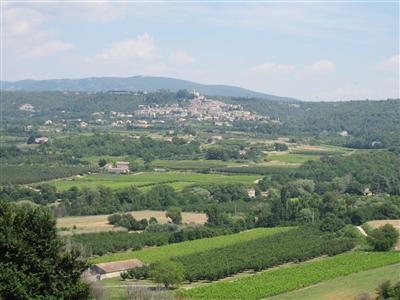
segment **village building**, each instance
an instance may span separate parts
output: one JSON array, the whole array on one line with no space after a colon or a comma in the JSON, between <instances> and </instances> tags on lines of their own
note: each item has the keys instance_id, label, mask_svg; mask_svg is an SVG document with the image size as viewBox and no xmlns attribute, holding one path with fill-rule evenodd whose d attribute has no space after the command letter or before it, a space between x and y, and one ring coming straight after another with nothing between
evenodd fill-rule
<instances>
[{"instance_id":1,"label":"village building","mask_svg":"<svg viewBox=\"0 0 400 300\"><path fill-rule=\"evenodd\" d=\"M33 112L35 111L35 107L32 104L26 103L24 104L23 104L20 106L19 107L20 110Z\"/></svg>"},{"instance_id":2,"label":"village building","mask_svg":"<svg viewBox=\"0 0 400 300\"><path fill-rule=\"evenodd\" d=\"M114 167L112 163L109 163L104 166L104 170L108 172L109 173L120 174L124 174L129 173L129 162L119 161L117 162L116 163L116 167Z\"/></svg>"},{"instance_id":3,"label":"village building","mask_svg":"<svg viewBox=\"0 0 400 300\"><path fill-rule=\"evenodd\" d=\"M40 144L47 142L48 142L49 138L48 140L48 137L43 136L41 137L35 138L35 143Z\"/></svg>"},{"instance_id":4,"label":"village building","mask_svg":"<svg viewBox=\"0 0 400 300\"><path fill-rule=\"evenodd\" d=\"M256 193L255 189L251 189L247 190L247 191L249 199L250 198L255 198L256 197Z\"/></svg>"}]
</instances>

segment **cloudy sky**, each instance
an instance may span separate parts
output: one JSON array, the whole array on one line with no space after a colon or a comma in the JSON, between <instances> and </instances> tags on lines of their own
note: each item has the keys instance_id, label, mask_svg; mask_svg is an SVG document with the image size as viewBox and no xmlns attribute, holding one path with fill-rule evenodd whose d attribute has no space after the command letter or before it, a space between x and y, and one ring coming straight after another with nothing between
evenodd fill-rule
<instances>
[{"instance_id":1,"label":"cloudy sky","mask_svg":"<svg viewBox=\"0 0 400 300\"><path fill-rule=\"evenodd\" d=\"M313 100L381 99L399 97L399 2L301 2L230 3L224 2L206 3L120 2L76 2L1 3L1 24L2 80L40 79L146 75L174 77L203 83L235 85L267 93Z\"/></svg>"}]
</instances>

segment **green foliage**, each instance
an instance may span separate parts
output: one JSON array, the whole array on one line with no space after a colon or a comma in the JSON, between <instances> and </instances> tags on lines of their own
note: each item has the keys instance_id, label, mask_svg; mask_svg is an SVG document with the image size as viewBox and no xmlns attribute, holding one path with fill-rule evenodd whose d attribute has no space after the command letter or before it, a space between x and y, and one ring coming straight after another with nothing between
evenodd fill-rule
<instances>
[{"instance_id":1,"label":"green foliage","mask_svg":"<svg viewBox=\"0 0 400 300\"><path fill-rule=\"evenodd\" d=\"M103 159L100 159L98 162L98 166L100 167L104 167L107 163L107 160Z\"/></svg>"},{"instance_id":2,"label":"green foliage","mask_svg":"<svg viewBox=\"0 0 400 300\"><path fill-rule=\"evenodd\" d=\"M129 269L121 274L121 278L124 280L129 279L135 279L137 280L146 279L150 277L151 267L148 265L144 265L142 266Z\"/></svg>"},{"instance_id":3,"label":"green foliage","mask_svg":"<svg viewBox=\"0 0 400 300\"><path fill-rule=\"evenodd\" d=\"M376 299L379 300L384 300L386 299L391 300L395 300L400 299L400 281L396 283L392 286L392 285L390 281L385 281L376 288L376 291L378 295Z\"/></svg>"},{"instance_id":4,"label":"green foliage","mask_svg":"<svg viewBox=\"0 0 400 300\"><path fill-rule=\"evenodd\" d=\"M372 151L365 153L355 154L347 156L322 157L320 161L311 161L307 162L296 171L298 177L313 179L317 182L317 190L321 191L328 190L336 190L354 194L362 194L365 188L369 188L373 193L383 193L400 194L400 174L398 166L400 163L400 154L393 151Z\"/></svg>"},{"instance_id":5,"label":"green foliage","mask_svg":"<svg viewBox=\"0 0 400 300\"><path fill-rule=\"evenodd\" d=\"M150 276L152 280L156 283L163 283L166 288L173 287L177 287L183 283L184 279L184 270L182 266L178 263L173 261L166 261L160 262L155 264L152 268L150 272Z\"/></svg>"},{"instance_id":6,"label":"green foliage","mask_svg":"<svg viewBox=\"0 0 400 300\"><path fill-rule=\"evenodd\" d=\"M218 236L189 241L152 248L149 248L138 251L132 251L103 256L91 259L91 263L96 263L109 262L136 258L144 262L149 263L156 262L188 254L201 252L207 250L245 242L262 237L263 237L286 231L292 229L285 227L278 227L274 228L259 228L239 233ZM99 240L104 240L108 237L104 236ZM133 235L129 233L124 233L127 235Z\"/></svg>"},{"instance_id":7,"label":"green foliage","mask_svg":"<svg viewBox=\"0 0 400 300\"><path fill-rule=\"evenodd\" d=\"M281 152L282 151L287 151L289 149L287 145L283 143L275 143L274 146L274 150L277 151Z\"/></svg>"},{"instance_id":8,"label":"green foliage","mask_svg":"<svg viewBox=\"0 0 400 300\"><path fill-rule=\"evenodd\" d=\"M345 223L340 219L338 217L331 213L328 213L324 219L322 219L320 227L321 231L328 232L334 232L338 231L344 227L345 225Z\"/></svg>"},{"instance_id":9,"label":"green foliage","mask_svg":"<svg viewBox=\"0 0 400 300\"><path fill-rule=\"evenodd\" d=\"M129 249L139 250L146 246L159 246L168 244L171 233L169 232L147 232L139 233L117 232L101 232L95 233L76 234L68 237L74 245L81 245L85 248L93 255L103 255L107 253L114 252L125 251Z\"/></svg>"},{"instance_id":10,"label":"green foliage","mask_svg":"<svg viewBox=\"0 0 400 300\"><path fill-rule=\"evenodd\" d=\"M137 220L130 214L129 213L127 214L114 214L109 216L108 218L108 222L113 225L123 227L129 230L130 231L145 230L149 223L148 223L147 219Z\"/></svg>"},{"instance_id":11,"label":"green foliage","mask_svg":"<svg viewBox=\"0 0 400 300\"><path fill-rule=\"evenodd\" d=\"M399 237L399 233L398 232L392 225L388 224L385 225L374 230L368 235L367 240L370 246L376 251L387 251L391 249L396 243Z\"/></svg>"},{"instance_id":12,"label":"green foliage","mask_svg":"<svg viewBox=\"0 0 400 300\"><path fill-rule=\"evenodd\" d=\"M89 295L89 287L80 280L82 272L87 268L86 262L81 259L77 251L66 252L61 241L57 236L55 221L48 210L38 207L17 206L0 201L0 254L0 298L12 299L86 299Z\"/></svg>"},{"instance_id":13,"label":"green foliage","mask_svg":"<svg viewBox=\"0 0 400 300\"><path fill-rule=\"evenodd\" d=\"M179 262L184 266L185 270L186 279L190 281L195 281L203 279L214 280L232 275L242 271L251 269L257 271L288 262L297 262L302 261L325 254L334 255L349 250L354 247L354 243L350 240L344 239L336 239L329 235L324 235L319 231L312 228L301 228L262 238L257 239L247 242L187 255L175 258L175 260Z\"/></svg>"},{"instance_id":14,"label":"green foliage","mask_svg":"<svg viewBox=\"0 0 400 300\"><path fill-rule=\"evenodd\" d=\"M179 290L177 294L182 297L188 297L192 299L259 299L306 287L320 282L358 272L400 262L400 256L396 253L379 253L351 252L345 254L316 261L303 263L285 268L281 268L256 275L238 279L232 282L219 282L208 286L195 288L188 290Z\"/></svg>"},{"instance_id":15,"label":"green foliage","mask_svg":"<svg viewBox=\"0 0 400 300\"><path fill-rule=\"evenodd\" d=\"M7 176L0 176L0 184L23 184L44 181L59 178L69 177L72 176L88 172L89 168L85 167L63 166L30 165L2 165L1 168L3 174L7 174Z\"/></svg>"},{"instance_id":16,"label":"green foliage","mask_svg":"<svg viewBox=\"0 0 400 300\"><path fill-rule=\"evenodd\" d=\"M182 214L182 209L178 207L171 207L167 210L166 215L166 217L171 219L171 221L175 224L181 224L182 222L182 217L181 212Z\"/></svg>"}]
</instances>

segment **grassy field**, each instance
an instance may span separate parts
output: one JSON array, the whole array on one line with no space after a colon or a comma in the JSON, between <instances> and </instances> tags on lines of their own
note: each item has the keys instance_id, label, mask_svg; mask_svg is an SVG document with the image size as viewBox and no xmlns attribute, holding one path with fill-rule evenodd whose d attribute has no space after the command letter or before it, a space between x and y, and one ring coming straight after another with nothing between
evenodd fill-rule
<instances>
[{"instance_id":1,"label":"grassy field","mask_svg":"<svg viewBox=\"0 0 400 300\"><path fill-rule=\"evenodd\" d=\"M353 300L358 295L364 293L369 293L374 299L376 296L375 290L378 285L387 280L389 280L394 283L400 280L400 276L399 272L400 268L400 263L379 268L365 271L341 277L324 282L302 289L268 298L268 300L331 300L335 299L348 300Z\"/></svg>"},{"instance_id":2,"label":"grassy field","mask_svg":"<svg viewBox=\"0 0 400 300\"><path fill-rule=\"evenodd\" d=\"M113 189L118 189L134 185L141 187L150 186L156 184L168 184L175 188L180 189L188 185L196 183L236 183L253 184L256 180L261 178L261 176L245 175L234 175L230 176L217 174L206 174L182 172L141 172L139 173L124 175L117 175L99 174L80 177L76 177L50 181L48 183L56 186L57 190L66 190L74 186L79 187L88 187L92 188L101 185L109 187Z\"/></svg>"},{"instance_id":3,"label":"grassy field","mask_svg":"<svg viewBox=\"0 0 400 300\"><path fill-rule=\"evenodd\" d=\"M283 155L277 154L269 154L266 158L267 160L272 161L276 161L293 164L301 164L307 161L312 160L316 160L320 159L320 156L318 155L297 154L296 154L289 153L285 154L281 154Z\"/></svg>"},{"instance_id":4,"label":"grassy field","mask_svg":"<svg viewBox=\"0 0 400 300\"><path fill-rule=\"evenodd\" d=\"M95 263L109 262L137 258L148 263L169 259L173 257L194 253L200 252L211 249L248 241L291 229L286 227L277 227L275 228L260 228L234 234L184 242L181 243L171 244L164 246L145 249L138 251L131 251L93 258L90 262Z\"/></svg>"},{"instance_id":5,"label":"grassy field","mask_svg":"<svg viewBox=\"0 0 400 300\"><path fill-rule=\"evenodd\" d=\"M218 282L207 286L195 288L188 290L179 290L178 294L195 299L258 299L276 295L313 285L314 284L343 276L367 270L373 269L400 262L400 256L394 252L385 253L361 252L352 252L315 261L297 264L271 270L252 276L246 277L233 281Z\"/></svg>"},{"instance_id":6,"label":"grassy field","mask_svg":"<svg viewBox=\"0 0 400 300\"><path fill-rule=\"evenodd\" d=\"M232 162L227 162L215 160L155 160L151 162L151 166L157 167L173 169L185 170L200 170L204 169L221 167L230 166L239 166L243 164L239 164Z\"/></svg>"},{"instance_id":7,"label":"grassy field","mask_svg":"<svg viewBox=\"0 0 400 300\"><path fill-rule=\"evenodd\" d=\"M94 232L106 231L110 231L119 230L113 226L114 225L109 224L107 218L110 215L97 215L93 216L87 216L65 217L57 219L57 228L68 228L72 229L74 226L77 228L73 230L73 233ZM164 211L157 211L146 210L142 211L136 211L130 212L136 219L140 219L153 217L157 218L159 223L166 223L167 219ZM199 213L183 212L182 215L183 222L188 224L192 223L197 224L204 224L207 219L206 215L203 213Z\"/></svg>"}]
</instances>

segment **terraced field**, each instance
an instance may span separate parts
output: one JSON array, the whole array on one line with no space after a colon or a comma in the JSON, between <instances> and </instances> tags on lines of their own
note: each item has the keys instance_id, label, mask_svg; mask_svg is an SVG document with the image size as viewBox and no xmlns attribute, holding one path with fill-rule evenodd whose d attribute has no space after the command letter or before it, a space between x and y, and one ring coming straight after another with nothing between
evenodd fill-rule
<instances>
[{"instance_id":1,"label":"terraced field","mask_svg":"<svg viewBox=\"0 0 400 300\"><path fill-rule=\"evenodd\" d=\"M245 242L262 237L285 231L292 229L288 227L276 227L274 228L259 228L235 234L228 235L183 242L159 247L145 249L138 251L131 251L98 257L91 260L92 263L96 263L109 262L137 258L148 263L169 259L173 257L200 252L233 244Z\"/></svg>"},{"instance_id":2,"label":"terraced field","mask_svg":"<svg viewBox=\"0 0 400 300\"><path fill-rule=\"evenodd\" d=\"M79 187L87 187L92 188L101 185L109 187L113 189L118 189L134 185L143 188L151 186L155 184L167 184L177 189L181 189L186 186L196 183L236 183L253 184L256 180L262 177L259 175L232 175L232 176L217 174L206 174L183 172L140 172L135 174L123 175L117 175L99 174L80 177L64 178L47 182L55 186L60 191L66 190L74 186Z\"/></svg>"}]
</instances>

